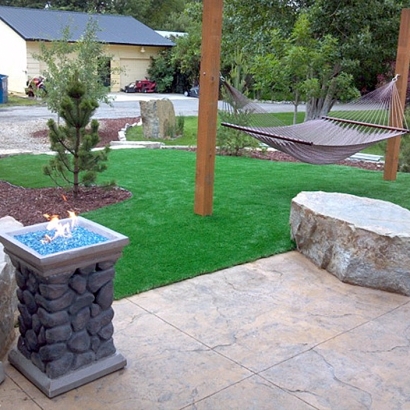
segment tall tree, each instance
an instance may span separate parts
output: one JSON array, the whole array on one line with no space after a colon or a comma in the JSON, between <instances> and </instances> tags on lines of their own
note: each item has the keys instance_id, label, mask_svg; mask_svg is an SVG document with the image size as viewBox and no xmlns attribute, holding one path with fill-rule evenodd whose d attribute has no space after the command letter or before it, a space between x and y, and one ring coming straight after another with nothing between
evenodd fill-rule
<instances>
[{"instance_id":1,"label":"tall tree","mask_svg":"<svg viewBox=\"0 0 410 410\"><path fill-rule=\"evenodd\" d=\"M223 35L227 50L236 50L238 44L242 46L243 51L254 55L259 53L265 51L269 44L272 30L278 30L285 35L291 32L301 3L298 1L285 2L281 0L260 0L256 2L251 2L248 0L224 0L224 28Z\"/></svg>"},{"instance_id":2,"label":"tall tree","mask_svg":"<svg viewBox=\"0 0 410 410\"><path fill-rule=\"evenodd\" d=\"M47 0L42 1L26 0L0 0L0 5L3 6L24 7L28 8L32 8L43 9L47 7L49 3Z\"/></svg>"},{"instance_id":3,"label":"tall tree","mask_svg":"<svg viewBox=\"0 0 410 410\"><path fill-rule=\"evenodd\" d=\"M342 59L357 62L351 66L350 72L354 75L356 84L359 89L368 90L375 87L378 75L388 73L396 57L398 35L401 9L410 6L410 1L373 0L370 4L368 0L358 0L346 2L341 2L337 0L316 0L309 8L310 19L314 35L318 38L328 34L338 39Z\"/></svg>"},{"instance_id":4,"label":"tall tree","mask_svg":"<svg viewBox=\"0 0 410 410\"><path fill-rule=\"evenodd\" d=\"M284 2L280 0L262 0L255 3L244 0L225 0L224 57L233 61L230 51L239 45L244 53L250 55L262 55L269 52L270 39L274 30L278 30L284 38L289 36L300 13L308 13L313 35L317 39L330 35L338 41L340 54L346 70L354 76L356 86L360 89L372 89L376 84L378 75L388 73L391 69L391 65L395 60L401 8L410 7L410 0L375 0L370 3L366 0L359 0L344 2L337 0L296 0L289 2ZM349 67L345 66L348 61L353 64Z\"/></svg>"},{"instance_id":5,"label":"tall tree","mask_svg":"<svg viewBox=\"0 0 410 410\"><path fill-rule=\"evenodd\" d=\"M338 40L329 35L319 39L314 38L309 20L306 13L301 13L289 37L285 38L278 31L274 32L270 44L271 52L255 57L252 72L259 87L263 89L268 87L291 96L295 107L294 116L294 123L296 120L297 108L301 101L307 101L306 120L313 119L327 114L337 100L357 96L351 75L344 71L345 67L340 57Z\"/></svg>"},{"instance_id":6,"label":"tall tree","mask_svg":"<svg viewBox=\"0 0 410 410\"><path fill-rule=\"evenodd\" d=\"M199 77L199 72L201 56L201 39L202 11L202 2L191 2L184 12L185 16L190 20L190 24L187 28L187 35L175 39L176 47L173 48L172 52L173 56L172 59L174 65L181 74L185 75L192 85L197 85Z\"/></svg>"}]
</instances>

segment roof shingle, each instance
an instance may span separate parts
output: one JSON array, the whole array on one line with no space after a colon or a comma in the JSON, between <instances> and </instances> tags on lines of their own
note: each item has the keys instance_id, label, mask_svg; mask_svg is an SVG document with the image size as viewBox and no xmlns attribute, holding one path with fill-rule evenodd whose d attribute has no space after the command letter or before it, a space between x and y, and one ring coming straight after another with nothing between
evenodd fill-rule
<instances>
[{"instance_id":1,"label":"roof shingle","mask_svg":"<svg viewBox=\"0 0 410 410\"><path fill-rule=\"evenodd\" d=\"M98 40L104 43L130 45L149 46L172 47L174 43L132 17L128 16L101 14L94 14L44 9L35 9L14 7L0 6L0 21L2 21L15 31L25 40L33 40L52 41L61 39L63 30L66 26L70 27L71 36L70 41L77 41L82 35L90 18L96 20L100 30L96 34Z\"/></svg>"}]
</instances>

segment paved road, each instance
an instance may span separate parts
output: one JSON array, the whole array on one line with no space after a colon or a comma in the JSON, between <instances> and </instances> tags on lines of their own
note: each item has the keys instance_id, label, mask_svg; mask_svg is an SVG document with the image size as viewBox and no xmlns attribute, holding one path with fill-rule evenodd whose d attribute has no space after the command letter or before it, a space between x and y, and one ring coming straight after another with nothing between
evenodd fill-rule
<instances>
[{"instance_id":1,"label":"paved road","mask_svg":"<svg viewBox=\"0 0 410 410\"><path fill-rule=\"evenodd\" d=\"M176 116L180 115L189 116L198 114L198 104L199 100L196 98L186 97L180 94L136 94L114 93L109 96L113 98L112 105L102 104L97 111L95 117L99 119L106 118L120 118L135 117L140 115L140 110L139 101L166 98L170 99L174 105ZM52 113L44 106L38 107L34 106L30 107L2 107L0 104L0 121L24 121L28 119L43 119L56 118L56 115ZM293 112L293 104L271 103L260 104L269 112ZM304 107L300 105L299 110L303 111ZM220 106L222 109L222 102Z\"/></svg>"}]
</instances>

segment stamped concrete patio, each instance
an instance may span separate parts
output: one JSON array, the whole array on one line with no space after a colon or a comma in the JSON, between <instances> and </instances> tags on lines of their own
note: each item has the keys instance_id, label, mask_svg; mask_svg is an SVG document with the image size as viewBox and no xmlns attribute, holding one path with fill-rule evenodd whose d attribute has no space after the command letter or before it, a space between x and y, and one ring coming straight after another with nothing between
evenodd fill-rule
<instances>
[{"instance_id":1,"label":"stamped concrete patio","mask_svg":"<svg viewBox=\"0 0 410 410\"><path fill-rule=\"evenodd\" d=\"M232 268L140 294L114 303L116 315L114 319L116 348L129 360L126 368L50 400L2 358L7 378L0 386L0 410L108 409L112 410L193 409L292 409L410 409L410 297L345 284L326 272L319 269L297 252L290 252Z\"/></svg>"}]
</instances>

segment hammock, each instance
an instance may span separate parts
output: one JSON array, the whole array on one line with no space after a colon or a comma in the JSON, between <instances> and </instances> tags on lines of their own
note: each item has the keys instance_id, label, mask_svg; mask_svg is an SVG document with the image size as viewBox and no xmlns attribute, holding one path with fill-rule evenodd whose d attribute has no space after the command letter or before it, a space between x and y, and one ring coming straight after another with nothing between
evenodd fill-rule
<instances>
[{"instance_id":1,"label":"hammock","mask_svg":"<svg viewBox=\"0 0 410 410\"><path fill-rule=\"evenodd\" d=\"M288 154L301 161L313 164L332 164L347 158L369 146L386 139L403 135L409 132L407 124L403 127L403 110L397 89L396 78L387 84L364 96L357 100L343 106L343 110L336 105L328 115L321 118L290 126L282 124L269 113L261 105L251 101L237 90L225 82L223 83L228 93L228 104L226 110L231 113L230 118L237 118L242 119L243 123L222 122L223 126L242 131L271 147ZM259 124L266 123L268 114L271 122L268 126ZM400 124L400 126L393 126L388 124Z\"/></svg>"}]
</instances>

